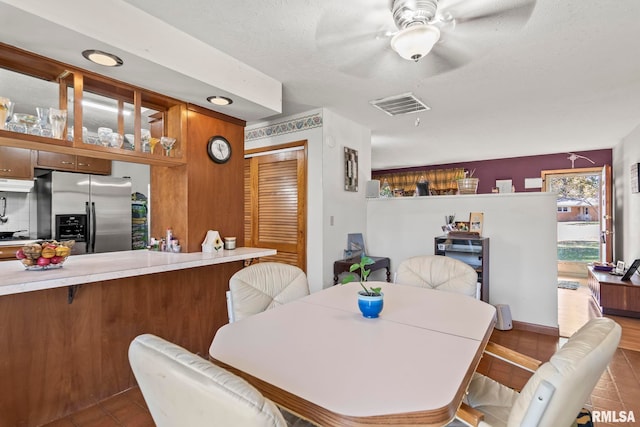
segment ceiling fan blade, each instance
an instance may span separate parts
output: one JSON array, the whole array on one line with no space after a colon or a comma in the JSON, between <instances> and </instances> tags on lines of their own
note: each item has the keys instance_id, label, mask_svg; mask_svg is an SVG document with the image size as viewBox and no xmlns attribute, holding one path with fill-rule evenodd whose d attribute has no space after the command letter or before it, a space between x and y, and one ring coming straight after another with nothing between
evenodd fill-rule
<instances>
[{"instance_id":1,"label":"ceiling fan blade","mask_svg":"<svg viewBox=\"0 0 640 427\"><path fill-rule=\"evenodd\" d=\"M528 20L535 7L536 0L486 0L472 1L450 0L444 0L439 4L438 13L446 17L451 16L455 19L456 23L464 23L476 20L494 20L497 22L508 22L510 26L518 25L519 27L525 24Z\"/></svg>"},{"instance_id":2,"label":"ceiling fan blade","mask_svg":"<svg viewBox=\"0 0 640 427\"><path fill-rule=\"evenodd\" d=\"M396 30L387 1L376 0L359 8L351 2L342 2L341 7L328 10L320 19L316 31L316 44L317 52L325 63L336 67L347 74L359 77L365 77L372 76L372 68L375 68L375 61L389 46L390 35Z\"/></svg>"}]
</instances>

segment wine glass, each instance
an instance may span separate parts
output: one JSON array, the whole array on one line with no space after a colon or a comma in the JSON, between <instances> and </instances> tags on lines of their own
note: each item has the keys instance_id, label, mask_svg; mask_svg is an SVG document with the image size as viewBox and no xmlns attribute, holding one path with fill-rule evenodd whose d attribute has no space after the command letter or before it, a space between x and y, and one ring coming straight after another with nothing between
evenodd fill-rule
<instances>
[{"instance_id":1,"label":"wine glass","mask_svg":"<svg viewBox=\"0 0 640 427\"><path fill-rule=\"evenodd\" d=\"M165 150L166 156L170 157L170 152L174 145L177 139L169 137L163 136L159 139L161 144Z\"/></svg>"},{"instance_id":2,"label":"wine glass","mask_svg":"<svg viewBox=\"0 0 640 427\"><path fill-rule=\"evenodd\" d=\"M150 152L150 137L151 139L150 130L148 129L141 129L141 151L144 152Z\"/></svg>"},{"instance_id":3,"label":"wine glass","mask_svg":"<svg viewBox=\"0 0 640 427\"><path fill-rule=\"evenodd\" d=\"M39 135L46 136L51 136L51 131L48 127L48 122L49 108L36 107L36 111L38 119L38 124L34 127Z\"/></svg>"}]
</instances>

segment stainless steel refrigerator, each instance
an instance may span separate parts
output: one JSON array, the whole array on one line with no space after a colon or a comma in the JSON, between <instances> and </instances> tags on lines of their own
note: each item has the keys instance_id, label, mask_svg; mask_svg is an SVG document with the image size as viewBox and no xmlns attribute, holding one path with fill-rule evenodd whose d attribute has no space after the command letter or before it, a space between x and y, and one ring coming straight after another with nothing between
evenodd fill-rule
<instances>
[{"instance_id":1,"label":"stainless steel refrigerator","mask_svg":"<svg viewBox=\"0 0 640 427\"><path fill-rule=\"evenodd\" d=\"M131 179L77 173L59 172L55 171L36 177L38 239L73 240L77 241L71 254L94 253L131 250Z\"/></svg>"}]
</instances>

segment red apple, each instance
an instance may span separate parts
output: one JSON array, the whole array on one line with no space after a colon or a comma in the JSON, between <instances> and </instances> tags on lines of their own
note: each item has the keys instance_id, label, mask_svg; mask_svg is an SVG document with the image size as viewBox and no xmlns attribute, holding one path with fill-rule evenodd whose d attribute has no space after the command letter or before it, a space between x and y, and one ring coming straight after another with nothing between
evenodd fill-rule
<instances>
[{"instance_id":1,"label":"red apple","mask_svg":"<svg viewBox=\"0 0 640 427\"><path fill-rule=\"evenodd\" d=\"M64 257L59 256L55 256L51 258L50 259L50 263L53 264L58 264L63 262L64 261Z\"/></svg>"},{"instance_id":2,"label":"red apple","mask_svg":"<svg viewBox=\"0 0 640 427\"><path fill-rule=\"evenodd\" d=\"M16 253L16 258L20 260L27 258L22 249L18 249Z\"/></svg>"},{"instance_id":3,"label":"red apple","mask_svg":"<svg viewBox=\"0 0 640 427\"><path fill-rule=\"evenodd\" d=\"M46 266L50 264L50 258L40 257L37 260L37 265L40 266Z\"/></svg>"}]
</instances>

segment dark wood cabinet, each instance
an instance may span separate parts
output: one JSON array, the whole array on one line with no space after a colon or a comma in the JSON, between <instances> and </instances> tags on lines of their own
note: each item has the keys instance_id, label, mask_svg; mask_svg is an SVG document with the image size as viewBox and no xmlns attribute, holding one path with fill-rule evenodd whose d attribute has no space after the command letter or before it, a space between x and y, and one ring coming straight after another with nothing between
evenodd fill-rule
<instances>
[{"instance_id":1,"label":"dark wood cabinet","mask_svg":"<svg viewBox=\"0 0 640 427\"><path fill-rule=\"evenodd\" d=\"M103 175L111 175L111 160L94 158L83 156L78 156L70 154L65 154L42 151L37 152L36 166L41 168L68 171L73 171Z\"/></svg>"},{"instance_id":2,"label":"dark wood cabinet","mask_svg":"<svg viewBox=\"0 0 640 427\"><path fill-rule=\"evenodd\" d=\"M478 281L481 286L481 294L480 296L482 301L489 302L489 238L485 237L468 237L443 236L435 238L435 243L434 254L452 257L468 264L474 268L478 275Z\"/></svg>"},{"instance_id":3,"label":"dark wood cabinet","mask_svg":"<svg viewBox=\"0 0 640 427\"><path fill-rule=\"evenodd\" d=\"M620 276L609 274L608 272L596 271L592 267L588 267L589 272L588 285L595 300L601 308L603 314L625 316L629 317L640 318L640 279L637 274L634 274L629 281L622 281Z\"/></svg>"},{"instance_id":4,"label":"dark wood cabinet","mask_svg":"<svg viewBox=\"0 0 640 427\"><path fill-rule=\"evenodd\" d=\"M31 150L27 149L0 146L0 177L4 178L33 179L33 168L31 158Z\"/></svg>"}]
</instances>

